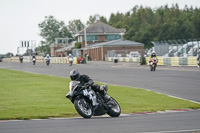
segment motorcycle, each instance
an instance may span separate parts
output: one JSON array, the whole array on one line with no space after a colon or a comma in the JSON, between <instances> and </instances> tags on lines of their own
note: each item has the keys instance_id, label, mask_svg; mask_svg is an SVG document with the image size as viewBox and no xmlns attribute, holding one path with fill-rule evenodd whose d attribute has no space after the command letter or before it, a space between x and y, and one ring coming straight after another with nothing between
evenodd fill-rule
<instances>
[{"instance_id":1,"label":"motorcycle","mask_svg":"<svg viewBox=\"0 0 200 133\"><path fill-rule=\"evenodd\" d=\"M198 67L200 70L200 61L198 61Z\"/></svg>"},{"instance_id":2,"label":"motorcycle","mask_svg":"<svg viewBox=\"0 0 200 133\"><path fill-rule=\"evenodd\" d=\"M69 61L71 67L73 63L73 58L71 57L68 59Z\"/></svg>"},{"instance_id":3,"label":"motorcycle","mask_svg":"<svg viewBox=\"0 0 200 133\"><path fill-rule=\"evenodd\" d=\"M23 63L23 57L20 57L20 63Z\"/></svg>"},{"instance_id":4,"label":"motorcycle","mask_svg":"<svg viewBox=\"0 0 200 133\"><path fill-rule=\"evenodd\" d=\"M48 57L46 60L46 65L48 66L50 63L50 59Z\"/></svg>"},{"instance_id":5,"label":"motorcycle","mask_svg":"<svg viewBox=\"0 0 200 133\"><path fill-rule=\"evenodd\" d=\"M36 59L34 58L32 60L34 66L36 62Z\"/></svg>"},{"instance_id":6,"label":"motorcycle","mask_svg":"<svg viewBox=\"0 0 200 133\"><path fill-rule=\"evenodd\" d=\"M149 63L150 69L150 71L155 71L157 66L158 61L156 57L153 57Z\"/></svg>"},{"instance_id":7,"label":"motorcycle","mask_svg":"<svg viewBox=\"0 0 200 133\"><path fill-rule=\"evenodd\" d=\"M108 99L106 99L103 95L98 92L94 92L91 88L91 86L83 87L79 84L81 83L77 81L71 81L69 85L69 91L66 96L74 105L77 112L84 118L90 118L93 116L98 116L103 115L107 113L109 116L114 117L118 117L121 113L121 109L118 103L115 99L111 97ZM104 91L107 91L107 87L106 90ZM96 107L98 108L95 108Z\"/></svg>"}]
</instances>

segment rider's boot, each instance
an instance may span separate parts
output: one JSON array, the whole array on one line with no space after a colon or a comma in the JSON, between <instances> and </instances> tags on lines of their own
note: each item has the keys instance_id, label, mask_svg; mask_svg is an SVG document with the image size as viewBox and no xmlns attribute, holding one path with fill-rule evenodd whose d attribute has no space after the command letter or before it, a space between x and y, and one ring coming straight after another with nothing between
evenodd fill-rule
<instances>
[{"instance_id":1,"label":"rider's boot","mask_svg":"<svg viewBox=\"0 0 200 133\"><path fill-rule=\"evenodd\" d=\"M110 99L110 97L107 93L108 88L107 85L102 85L101 87L100 85L100 90L103 95L104 95L105 100L106 104Z\"/></svg>"}]
</instances>

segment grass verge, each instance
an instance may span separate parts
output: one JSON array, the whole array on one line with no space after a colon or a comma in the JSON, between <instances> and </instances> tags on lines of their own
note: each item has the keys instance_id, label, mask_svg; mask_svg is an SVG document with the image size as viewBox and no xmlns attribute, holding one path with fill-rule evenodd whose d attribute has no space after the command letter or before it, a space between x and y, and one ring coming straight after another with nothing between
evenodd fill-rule
<instances>
[{"instance_id":1,"label":"grass verge","mask_svg":"<svg viewBox=\"0 0 200 133\"><path fill-rule=\"evenodd\" d=\"M0 120L17 119L23 120L32 119L43 119L51 117L69 117L78 116L78 115L73 105L65 96L68 91L68 84L70 80L68 78L56 77L44 75L34 74L23 72L5 69L0 69ZM108 85L109 89L108 93L118 101L122 109L122 113L142 112L155 111L159 111L175 109L190 108L195 109L200 108L200 104L190 102L190 101L173 98L162 94L158 94L154 92L128 87Z\"/></svg>"}]
</instances>

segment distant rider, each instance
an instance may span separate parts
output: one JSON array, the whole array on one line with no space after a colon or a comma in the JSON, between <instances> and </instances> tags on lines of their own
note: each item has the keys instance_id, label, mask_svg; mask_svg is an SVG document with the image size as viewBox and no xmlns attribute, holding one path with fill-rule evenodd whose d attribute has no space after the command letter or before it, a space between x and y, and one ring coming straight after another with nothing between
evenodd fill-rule
<instances>
[{"instance_id":1,"label":"distant rider","mask_svg":"<svg viewBox=\"0 0 200 133\"><path fill-rule=\"evenodd\" d=\"M150 61L148 62L151 62L152 58L156 57L157 61L158 60L157 56L155 52L156 51L152 51L152 52L149 58Z\"/></svg>"},{"instance_id":2,"label":"distant rider","mask_svg":"<svg viewBox=\"0 0 200 133\"><path fill-rule=\"evenodd\" d=\"M19 57L20 62L23 63L23 56L21 54Z\"/></svg>"},{"instance_id":3,"label":"distant rider","mask_svg":"<svg viewBox=\"0 0 200 133\"><path fill-rule=\"evenodd\" d=\"M47 60L45 61L50 60L50 56L51 55L47 54L45 60Z\"/></svg>"},{"instance_id":4,"label":"distant rider","mask_svg":"<svg viewBox=\"0 0 200 133\"><path fill-rule=\"evenodd\" d=\"M155 51L152 51L152 52L149 58L149 63L151 63L152 59L155 57L158 63L158 59ZM155 64L156 66L158 65L156 64Z\"/></svg>"},{"instance_id":5,"label":"distant rider","mask_svg":"<svg viewBox=\"0 0 200 133\"><path fill-rule=\"evenodd\" d=\"M36 57L33 53L32 59L36 59Z\"/></svg>"},{"instance_id":6,"label":"distant rider","mask_svg":"<svg viewBox=\"0 0 200 133\"><path fill-rule=\"evenodd\" d=\"M33 53L32 60L34 66L36 62L36 57Z\"/></svg>"},{"instance_id":7,"label":"distant rider","mask_svg":"<svg viewBox=\"0 0 200 133\"><path fill-rule=\"evenodd\" d=\"M150 54L150 59L152 59L154 57L158 58L157 57L157 56L155 52L156 51L152 51L151 56Z\"/></svg>"},{"instance_id":8,"label":"distant rider","mask_svg":"<svg viewBox=\"0 0 200 133\"><path fill-rule=\"evenodd\" d=\"M73 58L72 54L69 54L68 58L67 58L69 62L70 66L72 66L73 62Z\"/></svg>"}]
</instances>

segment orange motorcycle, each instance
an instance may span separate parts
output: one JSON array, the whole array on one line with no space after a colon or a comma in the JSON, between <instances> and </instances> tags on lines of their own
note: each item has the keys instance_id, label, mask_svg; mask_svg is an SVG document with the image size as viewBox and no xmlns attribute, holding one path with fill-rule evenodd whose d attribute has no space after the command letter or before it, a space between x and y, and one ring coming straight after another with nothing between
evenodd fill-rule
<instances>
[{"instance_id":1,"label":"orange motorcycle","mask_svg":"<svg viewBox=\"0 0 200 133\"><path fill-rule=\"evenodd\" d=\"M150 60L152 61L149 61L150 71L155 71L157 66L158 61L156 57L154 57Z\"/></svg>"}]
</instances>

